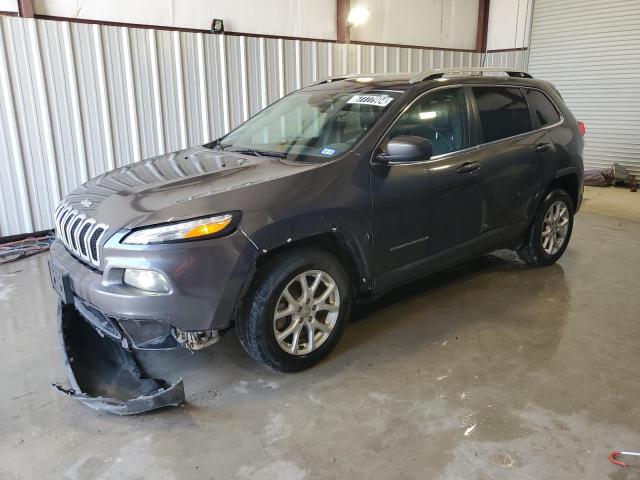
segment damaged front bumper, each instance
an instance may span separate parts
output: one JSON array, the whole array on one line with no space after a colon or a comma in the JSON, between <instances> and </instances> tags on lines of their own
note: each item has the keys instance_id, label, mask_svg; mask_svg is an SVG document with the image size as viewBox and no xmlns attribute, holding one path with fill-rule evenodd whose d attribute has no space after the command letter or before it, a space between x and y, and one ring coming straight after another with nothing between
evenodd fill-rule
<instances>
[{"instance_id":1,"label":"damaged front bumper","mask_svg":"<svg viewBox=\"0 0 640 480\"><path fill-rule=\"evenodd\" d=\"M172 384L160 379L148 378L128 347L126 339L115 326L109 323L101 324L102 318L85 311L83 316L73 304L60 303L58 307L59 334L65 357L65 368L71 387L67 389L57 384L53 384L54 388L84 403L91 408L112 414L127 415L140 413L168 406L177 406L185 401L184 389L182 379Z\"/></svg>"}]
</instances>

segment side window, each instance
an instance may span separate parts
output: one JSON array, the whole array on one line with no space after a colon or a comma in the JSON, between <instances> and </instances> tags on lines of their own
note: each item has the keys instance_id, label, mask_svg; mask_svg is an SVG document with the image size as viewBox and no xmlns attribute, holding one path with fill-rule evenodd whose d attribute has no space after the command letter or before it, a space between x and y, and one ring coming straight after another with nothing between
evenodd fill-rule
<instances>
[{"instance_id":1,"label":"side window","mask_svg":"<svg viewBox=\"0 0 640 480\"><path fill-rule=\"evenodd\" d=\"M559 113L556 108L547 96L542 92L537 90L525 89L527 99L532 110L539 123L540 127L551 125L559 122L561 118Z\"/></svg>"},{"instance_id":2,"label":"side window","mask_svg":"<svg viewBox=\"0 0 640 480\"><path fill-rule=\"evenodd\" d=\"M407 111L400 116L389 132L385 142L400 135L413 135L425 138L433 144L433 156L453 152L467 147L467 115L465 95L461 88L453 88L440 90L423 96Z\"/></svg>"},{"instance_id":3,"label":"side window","mask_svg":"<svg viewBox=\"0 0 640 480\"><path fill-rule=\"evenodd\" d=\"M502 139L530 131L532 129L531 120L527 104L519 88L491 87L474 87L473 91L475 96L485 143Z\"/></svg>"}]
</instances>

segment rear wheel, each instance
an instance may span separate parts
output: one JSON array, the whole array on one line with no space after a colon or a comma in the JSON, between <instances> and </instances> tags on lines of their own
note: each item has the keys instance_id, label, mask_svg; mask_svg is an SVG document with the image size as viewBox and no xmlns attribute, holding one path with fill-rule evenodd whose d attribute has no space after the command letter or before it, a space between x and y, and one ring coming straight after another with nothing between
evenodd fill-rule
<instances>
[{"instance_id":1,"label":"rear wheel","mask_svg":"<svg viewBox=\"0 0 640 480\"><path fill-rule=\"evenodd\" d=\"M518 250L518 254L527 264L537 266L544 266L553 264L562 256L568 245L572 231L574 214L574 206L570 197L564 190L556 189L547 194L538 211L521 245Z\"/></svg>"},{"instance_id":2,"label":"rear wheel","mask_svg":"<svg viewBox=\"0 0 640 480\"><path fill-rule=\"evenodd\" d=\"M345 326L350 306L350 288L347 276L339 262L331 254L315 248L299 248L277 255L261 268L243 306L242 315L235 324L241 343L247 352L257 361L279 371L288 372L299 371L310 367L326 357L336 344Z\"/></svg>"}]
</instances>

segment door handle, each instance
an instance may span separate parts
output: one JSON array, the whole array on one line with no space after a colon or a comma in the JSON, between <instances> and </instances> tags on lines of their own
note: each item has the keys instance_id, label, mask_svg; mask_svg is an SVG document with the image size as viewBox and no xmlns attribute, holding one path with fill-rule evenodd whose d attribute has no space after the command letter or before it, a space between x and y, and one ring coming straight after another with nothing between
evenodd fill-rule
<instances>
[{"instance_id":1,"label":"door handle","mask_svg":"<svg viewBox=\"0 0 640 480\"><path fill-rule=\"evenodd\" d=\"M538 144L535 148L535 152L541 153L546 152L551 150L551 144L547 143L540 143L542 144Z\"/></svg>"},{"instance_id":2,"label":"door handle","mask_svg":"<svg viewBox=\"0 0 640 480\"><path fill-rule=\"evenodd\" d=\"M464 174L468 173L471 173L481 168L481 164L477 162L465 162L455 171L458 173Z\"/></svg>"}]
</instances>

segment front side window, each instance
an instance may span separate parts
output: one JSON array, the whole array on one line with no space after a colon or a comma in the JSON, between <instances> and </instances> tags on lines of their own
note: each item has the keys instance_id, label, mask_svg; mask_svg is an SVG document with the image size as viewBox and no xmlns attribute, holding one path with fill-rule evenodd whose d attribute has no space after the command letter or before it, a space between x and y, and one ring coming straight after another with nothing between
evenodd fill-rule
<instances>
[{"instance_id":1,"label":"front side window","mask_svg":"<svg viewBox=\"0 0 640 480\"><path fill-rule=\"evenodd\" d=\"M540 127L543 127L555 124L559 122L561 117L556 108L551 101L545 94L538 90L529 89L525 89L527 99L536 119L538 120Z\"/></svg>"},{"instance_id":2,"label":"front side window","mask_svg":"<svg viewBox=\"0 0 640 480\"><path fill-rule=\"evenodd\" d=\"M427 94L418 100L403 114L399 117L390 130L382 147L388 140L401 135L410 135L422 137L430 141L433 147L433 156L440 155L461 150L467 147L467 115L465 95L462 88L452 88L440 90Z\"/></svg>"},{"instance_id":3,"label":"front side window","mask_svg":"<svg viewBox=\"0 0 640 480\"><path fill-rule=\"evenodd\" d=\"M259 156L268 155L299 159L303 159L307 156L329 158L342 154L352 147L375 123L386 109L401 96L403 92L380 90L346 89L342 88L298 92L285 97L261 112L221 139L215 146L227 151L238 151Z\"/></svg>"},{"instance_id":4,"label":"front side window","mask_svg":"<svg viewBox=\"0 0 640 480\"><path fill-rule=\"evenodd\" d=\"M518 135L532 130L531 119L527 104L519 88L493 87L474 87L473 91L476 101L480 119L481 129L483 133L484 141L486 143Z\"/></svg>"}]
</instances>

